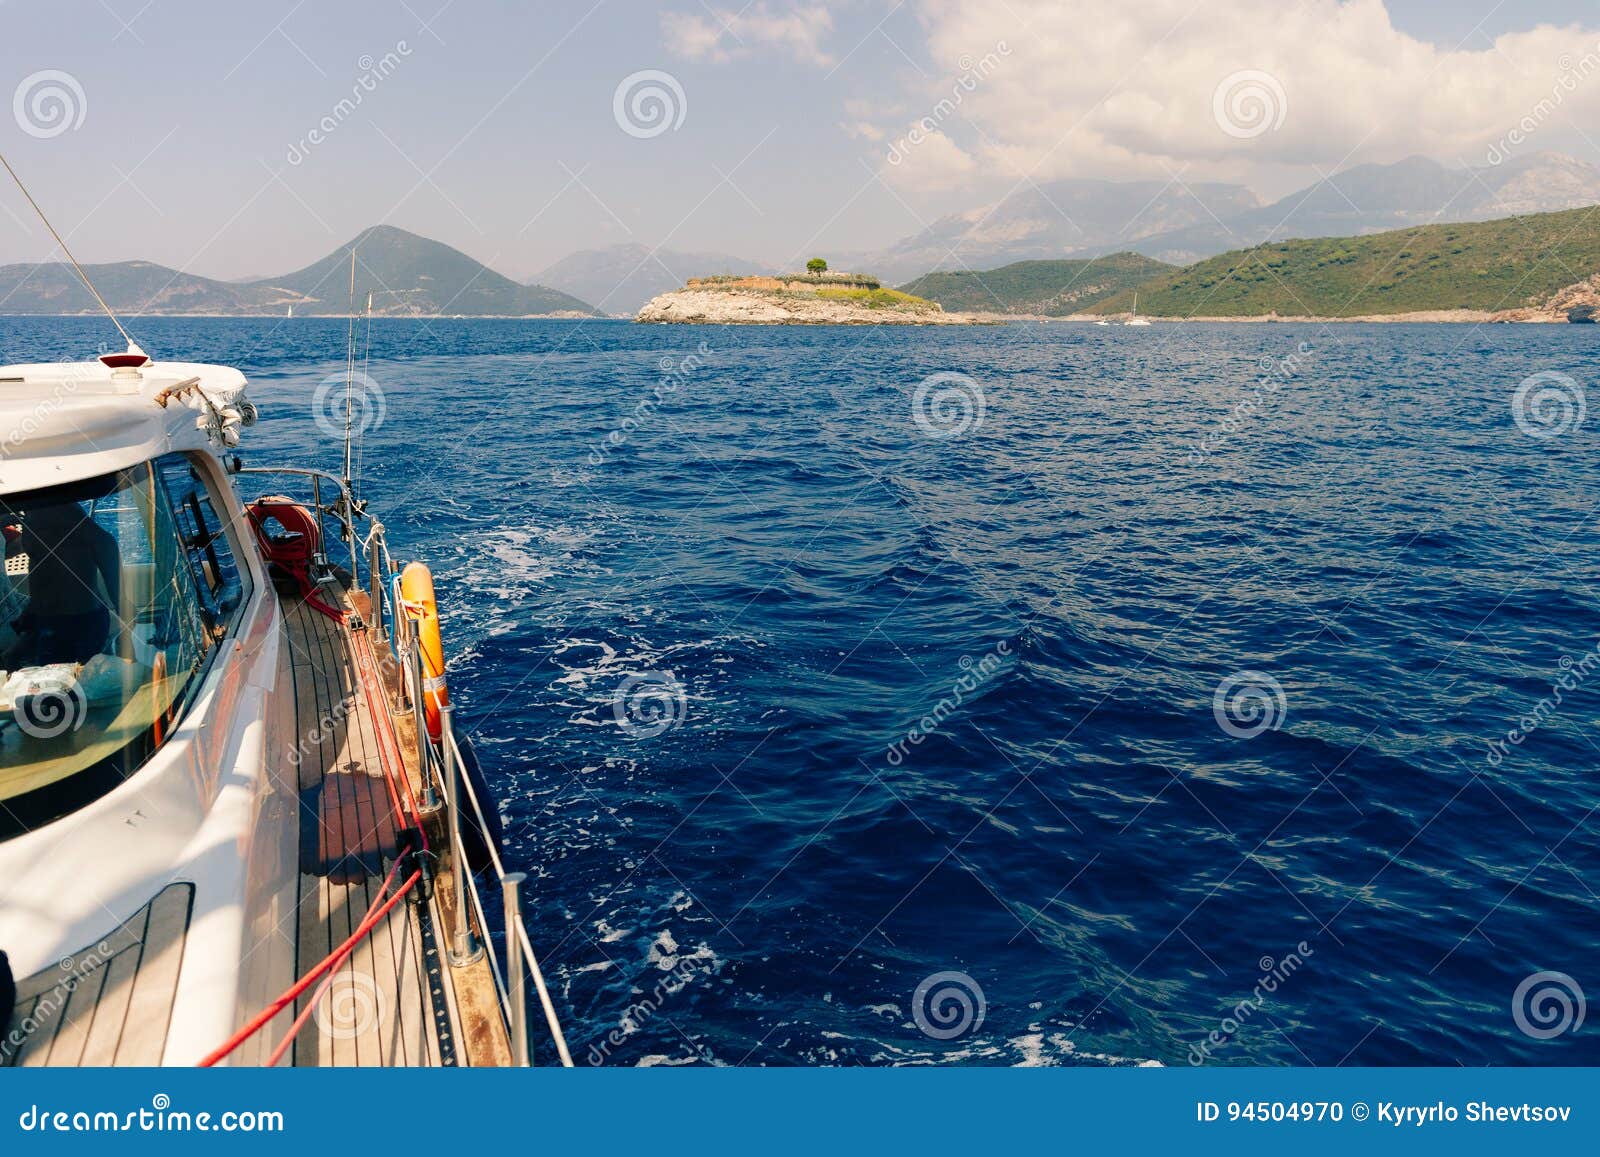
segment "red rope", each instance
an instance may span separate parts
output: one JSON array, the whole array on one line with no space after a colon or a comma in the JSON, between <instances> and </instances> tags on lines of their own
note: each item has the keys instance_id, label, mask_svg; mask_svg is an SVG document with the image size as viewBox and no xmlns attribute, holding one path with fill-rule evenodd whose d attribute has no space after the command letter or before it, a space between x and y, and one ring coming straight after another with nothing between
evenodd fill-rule
<instances>
[{"instance_id":1,"label":"red rope","mask_svg":"<svg viewBox=\"0 0 1600 1157\"><path fill-rule=\"evenodd\" d=\"M429 846L426 831L409 776L404 771L404 758L385 702L374 700L374 685L378 678L369 637L352 640L360 671L362 685L380 742L380 760L383 764L396 816L402 816L408 806L413 825L422 833L422 850L427 851ZM407 800L402 804L395 784L397 778L403 787ZM419 773L425 778L429 775L425 758ZM398 776L392 771L396 766L400 769Z\"/></svg>"},{"instance_id":2,"label":"red rope","mask_svg":"<svg viewBox=\"0 0 1600 1157\"><path fill-rule=\"evenodd\" d=\"M350 937L253 1018L229 1039L199 1062L199 1067L210 1067L230 1054L273 1019L324 974L337 967L411 889L420 878L420 870L414 871L398 891L378 908L379 903L392 881L401 861L397 860L378 895Z\"/></svg>"},{"instance_id":3,"label":"red rope","mask_svg":"<svg viewBox=\"0 0 1600 1157\"><path fill-rule=\"evenodd\" d=\"M337 959L332 962L318 988L267 1061L267 1068L276 1066L293 1043L297 1035L315 1011L318 1003L336 978L337 970L355 950L356 944L347 942L347 946L342 949ZM371 931L410 890L420 878L421 872L417 869L408 879L406 883L375 912L370 907L367 917L363 919L364 936ZM393 877L393 869L385 885L386 890ZM382 897L381 891L373 902L375 906Z\"/></svg>"},{"instance_id":4,"label":"red rope","mask_svg":"<svg viewBox=\"0 0 1600 1157\"><path fill-rule=\"evenodd\" d=\"M394 895L384 899L402 862L397 859L358 927L350 937L216 1049L201 1060L200 1067L210 1067L231 1054L304 993L319 977L324 979L268 1060L268 1067L275 1066L290 1047L334 979L337 968L347 960L358 945L417 883L422 871L415 871ZM421 835L424 852L429 844L417 803L386 705L373 700L373 680L377 677L369 640L351 640L357 663L358 676L380 739L379 757L396 819L404 822L408 803L411 820ZM312 595L307 594L306 601L326 613L334 613L342 622L344 614L319 605ZM407 800L401 801L395 769L397 764Z\"/></svg>"}]
</instances>

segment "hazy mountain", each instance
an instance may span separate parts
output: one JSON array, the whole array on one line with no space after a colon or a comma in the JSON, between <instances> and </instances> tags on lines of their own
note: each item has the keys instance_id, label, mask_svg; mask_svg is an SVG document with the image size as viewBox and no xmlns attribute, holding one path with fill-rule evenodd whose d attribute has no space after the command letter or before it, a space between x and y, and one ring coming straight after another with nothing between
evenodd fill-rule
<instances>
[{"instance_id":1,"label":"hazy mountain","mask_svg":"<svg viewBox=\"0 0 1600 1157\"><path fill-rule=\"evenodd\" d=\"M451 247L391 226L376 226L309 267L296 272L255 283L251 288L277 288L299 297L295 313L346 313L350 302L350 248L357 252L355 302L363 310L370 291L375 313L387 315L469 315L514 316L569 312L590 315L597 312L583 300L541 285L521 285Z\"/></svg>"},{"instance_id":2,"label":"hazy mountain","mask_svg":"<svg viewBox=\"0 0 1600 1157\"><path fill-rule=\"evenodd\" d=\"M297 315L340 314L349 311L349 248L357 247L356 308L364 310L368 291L372 291L374 313L401 316L449 314L515 316L561 313L593 315L597 312L582 300L541 285L520 285L450 247L390 226L369 229L315 264L288 275L242 283L200 277L144 261L87 266L86 271L115 310L132 314L283 314L291 305ZM58 263L0 266L0 313L94 313L98 308L69 266Z\"/></svg>"},{"instance_id":3,"label":"hazy mountain","mask_svg":"<svg viewBox=\"0 0 1600 1157\"><path fill-rule=\"evenodd\" d=\"M284 310L284 293L269 287L240 285L182 273L154 263L135 261L85 266L85 270L115 311L131 313L272 313ZM0 268L0 314L64 314L98 312L98 307L70 265L62 263L12 264Z\"/></svg>"},{"instance_id":4,"label":"hazy mountain","mask_svg":"<svg viewBox=\"0 0 1600 1157\"><path fill-rule=\"evenodd\" d=\"M1021 262L982 272L968 270L929 273L901 287L901 291L937 301L947 312L1006 313L1064 316L1083 311L1096 303L1173 270L1170 265L1133 253L1121 253L1087 260L1042 260Z\"/></svg>"},{"instance_id":5,"label":"hazy mountain","mask_svg":"<svg viewBox=\"0 0 1600 1157\"><path fill-rule=\"evenodd\" d=\"M575 252L538 273L537 281L589 301L606 313L633 316L650 298L682 287L689 278L719 274L746 275L773 272L769 265L723 254L656 250L640 244L621 244L609 247Z\"/></svg>"},{"instance_id":6,"label":"hazy mountain","mask_svg":"<svg viewBox=\"0 0 1600 1157\"><path fill-rule=\"evenodd\" d=\"M876 253L849 255L836 264L875 273L887 280L904 281L935 270L986 269L1016 261L1094 257L1129 250L1172 264L1188 264L1228 251L1283 238L1355 236L1425 224L1488 220L1600 204L1600 168L1557 153L1539 153L1476 169L1452 167L1419 156L1391 164L1357 165L1264 206L1244 188L1232 185L1074 180L1057 182L1013 194L1000 202L943 218L921 232Z\"/></svg>"},{"instance_id":7,"label":"hazy mountain","mask_svg":"<svg viewBox=\"0 0 1600 1157\"><path fill-rule=\"evenodd\" d=\"M1206 221L1139 240L1130 248L1168 262L1186 264L1228 251L1286 238L1350 237L1426 224L1489 220L1536 213L1555 212L1600 203L1600 169L1561 154L1541 153L1478 169L1452 168L1419 156L1388 165L1361 165L1338 173L1269 205L1217 221Z\"/></svg>"},{"instance_id":8,"label":"hazy mountain","mask_svg":"<svg viewBox=\"0 0 1600 1157\"><path fill-rule=\"evenodd\" d=\"M1182 184L1156 181L1121 182L1087 179L1069 179L1031 187L1013 194L999 202L941 218L925 230L872 254L842 256L836 265L873 274L888 282L902 282L934 270L985 269L1022 260L1055 259L1129 249L1145 250L1135 241L1220 217L1226 219L1259 206L1259 199L1243 186L1211 183Z\"/></svg>"}]
</instances>

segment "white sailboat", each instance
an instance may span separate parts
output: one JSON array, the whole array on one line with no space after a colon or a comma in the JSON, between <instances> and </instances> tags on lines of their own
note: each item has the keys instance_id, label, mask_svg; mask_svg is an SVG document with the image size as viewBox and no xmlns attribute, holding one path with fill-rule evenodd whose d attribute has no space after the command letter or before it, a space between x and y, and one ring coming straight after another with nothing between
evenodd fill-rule
<instances>
[{"instance_id":1,"label":"white sailboat","mask_svg":"<svg viewBox=\"0 0 1600 1157\"><path fill-rule=\"evenodd\" d=\"M0 367L0 428L13 430L0 496L5 563L0 584L0 1065L527 1065L529 986L536 990L560 1062L572 1063L521 915L518 874L505 870L495 812L465 738L454 732L431 577L419 562L397 572L382 525L351 490L348 441L342 476L302 463L246 468L234 451L257 415L238 369L149 358L130 338L58 236L56 240L129 346L95 360ZM478 876L502 891L505 949L490 943Z\"/></svg>"},{"instance_id":2,"label":"white sailboat","mask_svg":"<svg viewBox=\"0 0 1600 1157\"><path fill-rule=\"evenodd\" d=\"M1151 325L1151 322L1139 316L1138 311L1138 296L1135 291L1133 302L1132 315L1124 324L1131 327L1146 327Z\"/></svg>"}]
</instances>

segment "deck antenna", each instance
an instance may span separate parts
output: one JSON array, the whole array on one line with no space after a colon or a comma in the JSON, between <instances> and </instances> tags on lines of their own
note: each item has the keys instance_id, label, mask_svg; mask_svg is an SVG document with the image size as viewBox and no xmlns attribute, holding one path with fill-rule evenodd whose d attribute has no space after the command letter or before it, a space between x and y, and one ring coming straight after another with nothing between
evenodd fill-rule
<instances>
[{"instance_id":1,"label":"deck antenna","mask_svg":"<svg viewBox=\"0 0 1600 1157\"><path fill-rule=\"evenodd\" d=\"M62 237L55 228L3 153L0 153L0 162L47 229L57 245L65 255L80 279L126 342L128 352L144 355L145 351L133 340L79 263Z\"/></svg>"}]
</instances>

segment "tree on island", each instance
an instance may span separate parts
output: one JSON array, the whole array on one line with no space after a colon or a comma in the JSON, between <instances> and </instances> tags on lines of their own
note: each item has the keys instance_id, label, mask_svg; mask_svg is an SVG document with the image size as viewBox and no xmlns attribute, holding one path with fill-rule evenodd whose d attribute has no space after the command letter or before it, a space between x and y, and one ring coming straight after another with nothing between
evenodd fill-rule
<instances>
[{"instance_id":1,"label":"tree on island","mask_svg":"<svg viewBox=\"0 0 1600 1157\"><path fill-rule=\"evenodd\" d=\"M814 257L807 262L806 268L809 273L815 274L819 274L827 271L828 265L825 260L819 257Z\"/></svg>"}]
</instances>

